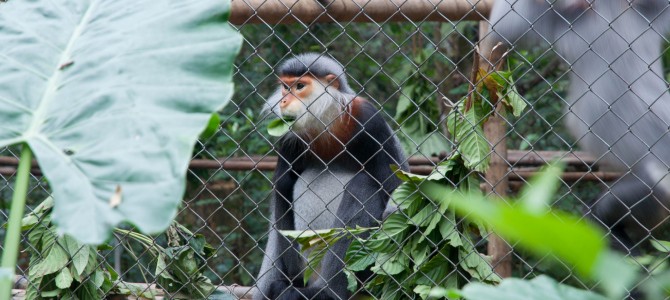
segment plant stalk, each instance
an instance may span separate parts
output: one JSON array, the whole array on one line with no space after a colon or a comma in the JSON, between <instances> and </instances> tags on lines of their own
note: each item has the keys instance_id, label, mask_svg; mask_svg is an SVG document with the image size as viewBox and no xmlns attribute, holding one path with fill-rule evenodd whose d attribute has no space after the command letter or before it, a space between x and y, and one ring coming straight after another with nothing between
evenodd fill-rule
<instances>
[{"instance_id":1,"label":"plant stalk","mask_svg":"<svg viewBox=\"0 0 670 300\"><path fill-rule=\"evenodd\" d=\"M2 256L2 261L0 267L0 300L10 300L12 287L14 280L15 271L21 237L21 222L23 217L28 187L29 178L32 160L32 153L28 145L24 143L22 147L19 165L18 167L11 205Z\"/></svg>"}]
</instances>

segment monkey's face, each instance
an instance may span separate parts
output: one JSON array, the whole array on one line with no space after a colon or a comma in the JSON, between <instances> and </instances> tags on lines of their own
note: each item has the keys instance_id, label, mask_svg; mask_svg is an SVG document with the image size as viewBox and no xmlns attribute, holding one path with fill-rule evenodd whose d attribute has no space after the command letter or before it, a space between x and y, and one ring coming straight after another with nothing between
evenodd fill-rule
<instances>
[{"instance_id":1,"label":"monkey's face","mask_svg":"<svg viewBox=\"0 0 670 300\"><path fill-rule=\"evenodd\" d=\"M323 129L339 115L340 111L338 104L329 93L327 90L327 78L319 79L309 75L299 76L281 76L280 79L282 97L278 104L282 117L296 119L293 128L297 130L314 129Z\"/></svg>"}]
</instances>

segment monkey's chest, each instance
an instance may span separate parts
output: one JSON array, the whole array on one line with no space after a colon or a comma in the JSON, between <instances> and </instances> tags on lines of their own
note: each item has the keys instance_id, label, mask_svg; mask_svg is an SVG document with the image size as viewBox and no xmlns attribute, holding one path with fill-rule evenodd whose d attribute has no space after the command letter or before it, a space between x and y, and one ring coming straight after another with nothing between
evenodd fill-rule
<instances>
[{"instance_id":1,"label":"monkey's chest","mask_svg":"<svg viewBox=\"0 0 670 300\"><path fill-rule=\"evenodd\" d=\"M302 172L299 179L294 186L294 199L293 204L294 218L294 222L296 229L323 229L332 228L334 223L337 219L337 212L344 193L344 189L347 184L355 174L348 170L332 165L328 169L314 168L309 168Z\"/></svg>"}]
</instances>

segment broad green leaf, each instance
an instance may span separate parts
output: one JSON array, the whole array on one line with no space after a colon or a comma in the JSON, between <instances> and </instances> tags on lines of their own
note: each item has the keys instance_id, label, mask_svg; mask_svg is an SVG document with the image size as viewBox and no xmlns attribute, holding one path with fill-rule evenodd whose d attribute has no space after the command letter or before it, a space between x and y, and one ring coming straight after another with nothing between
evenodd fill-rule
<instances>
[{"instance_id":1,"label":"broad green leaf","mask_svg":"<svg viewBox=\"0 0 670 300\"><path fill-rule=\"evenodd\" d=\"M462 104L466 101L460 101L457 107L447 116L447 125L448 129L454 138L458 146L459 153L466 167L480 172L484 172L488 169L490 158L490 146L484 135L482 125L488 115L481 107L480 105L476 105L475 108L463 113L464 105Z\"/></svg>"},{"instance_id":2,"label":"broad green leaf","mask_svg":"<svg viewBox=\"0 0 670 300\"><path fill-rule=\"evenodd\" d=\"M41 297L46 298L52 298L58 296L62 291L58 289L53 289L55 290L45 290L40 292ZM95 298L90 298L93 299Z\"/></svg>"},{"instance_id":3,"label":"broad green leaf","mask_svg":"<svg viewBox=\"0 0 670 300\"><path fill-rule=\"evenodd\" d=\"M123 295L127 295L135 297L143 297L149 299L155 299L156 295L153 289L149 288L143 284L129 283L122 281L116 282L116 289L118 294Z\"/></svg>"},{"instance_id":4,"label":"broad green leaf","mask_svg":"<svg viewBox=\"0 0 670 300\"><path fill-rule=\"evenodd\" d=\"M491 150L489 143L486 139L480 123L482 115L480 116L476 113L476 109L472 109L465 114L465 120L461 124L460 131L456 137L459 143L458 148L466 167L479 172L484 172L488 169L490 158L489 154Z\"/></svg>"},{"instance_id":5,"label":"broad green leaf","mask_svg":"<svg viewBox=\"0 0 670 300\"><path fill-rule=\"evenodd\" d=\"M158 233L169 225L184 194L186 171L196 139L208 123L213 112L221 109L232 96L232 65L241 43L240 35L226 22L230 6L227 1L205 0L171 1L167 0L135 1L36 0L6 2L0 10L0 44L3 48L0 61L0 147L25 142L30 146L51 186L54 199L53 220L62 232L69 234L84 243L101 243L109 236L113 227L124 220L133 223L143 232ZM120 191L120 203L109 203L118 186Z\"/></svg>"},{"instance_id":6,"label":"broad green leaf","mask_svg":"<svg viewBox=\"0 0 670 300\"><path fill-rule=\"evenodd\" d=\"M497 233L510 240L517 242L522 246L540 256L552 253L565 262L575 267L580 274L586 276L593 276L596 264L605 250L605 242L602 238L603 233L596 227L568 214L558 211L540 215L525 210L521 207L511 207L503 203L487 201L481 195L472 193L468 194L453 193L452 204L457 211L473 219L489 223Z\"/></svg>"},{"instance_id":7,"label":"broad green leaf","mask_svg":"<svg viewBox=\"0 0 670 300\"><path fill-rule=\"evenodd\" d=\"M431 289L432 289L431 286L425 285L417 285L413 290L414 293L418 294L421 298L422 299L427 299L429 296Z\"/></svg>"},{"instance_id":8,"label":"broad green leaf","mask_svg":"<svg viewBox=\"0 0 670 300\"><path fill-rule=\"evenodd\" d=\"M666 252L670 251L670 241L668 241L652 239L650 242L653 247L658 251L662 252Z\"/></svg>"},{"instance_id":9,"label":"broad green leaf","mask_svg":"<svg viewBox=\"0 0 670 300\"><path fill-rule=\"evenodd\" d=\"M67 268L65 268L61 270L56 277L55 282L56 286L61 289L65 289L69 288L73 281L73 278Z\"/></svg>"},{"instance_id":10,"label":"broad green leaf","mask_svg":"<svg viewBox=\"0 0 670 300\"><path fill-rule=\"evenodd\" d=\"M477 252L475 248L470 244L466 243L459 250L459 258L460 266L470 274L474 278L480 281L491 283L499 283L501 279L493 270L489 261L484 256Z\"/></svg>"},{"instance_id":11,"label":"broad green leaf","mask_svg":"<svg viewBox=\"0 0 670 300\"><path fill-rule=\"evenodd\" d=\"M81 276L85 270L86 265L89 261L89 251L92 250L90 246L83 246L78 243L75 239L67 235L60 239L62 241L61 244L64 245L69 254L72 259L71 263L73 264L78 275ZM94 261L95 264L97 261Z\"/></svg>"},{"instance_id":12,"label":"broad green leaf","mask_svg":"<svg viewBox=\"0 0 670 300\"><path fill-rule=\"evenodd\" d=\"M216 113L212 113L210 118L205 129L203 131L200 136L200 139L208 139L212 137L217 131L221 122L219 114L215 112Z\"/></svg>"},{"instance_id":13,"label":"broad green leaf","mask_svg":"<svg viewBox=\"0 0 670 300\"><path fill-rule=\"evenodd\" d=\"M408 221L405 215L401 213L397 212L392 214L383 222L381 231L379 235L383 237L388 237L392 238L409 228L406 225Z\"/></svg>"},{"instance_id":14,"label":"broad green leaf","mask_svg":"<svg viewBox=\"0 0 670 300\"><path fill-rule=\"evenodd\" d=\"M389 276L398 274L406 269L409 260L407 255L401 251L398 251L390 253L384 253L379 255L375 266L371 268L372 271L379 274L389 275Z\"/></svg>"},{"instance_id":15,"label":"broad green leaf","mask_svg":"<svg viewBox=\"0 0 670 300\"><path fill-rule=\"evenodd\" d=\"M638 276L638 268L639 264L634 262L628 262L621 253L611 251L607 251L601 255L596 265L594 278L599 281L602 286L602 290L606 291L608 296L613 299L621 299L634 283L643 281ZM647 298L650 299L661 299L659 298ZM644 275L642 276L646 277L649 275ZM616 273L616 276L611 275Z\"/></svg>"},{"instance_id":16,"label":"broad green leaf","mask_svg":"<svg viewBox=\"0 0 670 300\"><path fill-rule=\"evenodd\" d=\"M56 245L49 250L49 254L35 265L31 265L29 271L29 275L31 278L36 277L40 277L58 272L60 272L68 264L69 258L67 254L60 245Z\"/></svg>"},{"instance_id":17,"label":"broad green leaf","mask_svg":"<svg viewBox=\"0 0 670 300\"><path fill-rule=\"evenodd\" d=\"M321 262L326 253L329 251L326 244L324 243L312 248L308 255L307 260L307 266L304 272L304 283L307 284L315 270L319 270Z\"/></svg>"},{"instance_id":18,"label":"broad green leaf","mask_svg":"<svg viewBox=\"0 0 670 300\"><path fill-rule=\"evenodd\" d=\"M48 212L53 206L53 197L48 197L25 216L22 220L22 226L21 230L24 231L31 229L33 229L36 224L40 223L40 219L42 219L44 214ZM47 220L42 220L42 223L48 223ZM38 243L31 243L32 245L36 245Z\"/></svg>"},{"instance_id":19,"label":"broad green leaf","mask_svg":"<svg viewBox=\"0 0 670 300\"><path fill-rule=\"evenodd\" d=\"M550 164L530 180L529 184L525 186L521 193L521 203L527 212L539 214L547 213L549 210L549 202L552 198L558 189L560 184L560 178L563 168L563 164Z\"/></svg>"},{"instance_id":20,"label":"broad green leaf","mask_svg":"<svg viewBox=\"0 0 670 300\"><path fill-rule=\"evenodd\" d=\"M347 280L347 289L352 292L355 292L358 287L358 284L357 277L354 272L351 271L347 269L344 269L343 271L346 276Z\"/></svg>"},{"instance_id":21,"label":"broad green leaf","mask_svg":"<svg viewBox=\"0 0 670 300\"><path fill-rule=\"evenodd\" d=\"M361 271L366 269L376 261L377 254L366 249L363 245L361 239L355 238L351 243L347 251L346 258L347 269L356 272Z\"/></svg>"},{"instance_id":22,"label":"broad green leaf","mask_svg":"<svg viewBox=\"0 0 670 300\"><path fill-rule=\"evenodd\" d=\"M272 136L280 137L287 133L288 132L295 121L293 120L275 119L271 121L268 124L267 131L268 129L268 134Z\"/></svg>"},{"instance_id":23,"label":"broad green leaf","mask_svg":"<svg viewBox=\"0 0 670 300\"><path fill-rule=\"evenodd\" d=\"M515 117L519 117L528 105L517 91L516 87L512 85L507 89L504 98L503 96L503 101L507 106L511 108L512 113Z\"/></svg>"},{"instance_id":24,"label":"broad green leaf","mask_svg":"<svg viewBox=\"0 0 670 300\"><path fill-rule=\"evenodd\" d=\"M503 280L500 285L496 286L479 283L471 283L465 286L462 291L462 295L468 300L486 300L495 299L499 300L538 299L573 300L607 300L604 296L595 293L591 291L583 290L559 283L546 275L541 275L531 280L524 280L512 278Z\"/></svg>"}]
</instances>

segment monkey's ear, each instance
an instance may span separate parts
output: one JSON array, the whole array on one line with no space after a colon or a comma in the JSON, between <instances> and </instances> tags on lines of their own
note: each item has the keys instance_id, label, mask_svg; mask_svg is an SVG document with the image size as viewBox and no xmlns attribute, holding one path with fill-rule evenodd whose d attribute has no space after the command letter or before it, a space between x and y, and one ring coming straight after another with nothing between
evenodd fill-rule
<instances>
[{"instance_id":1,"label":"monkey's ear","mask_svg":"<svg viewBox=\"0 0 670 300\"><path fill-rule=\"evenodd\" d=\"M325 78L328 85L333 87L339 90L340 88L340 84L338 79L337 81L337 76L333 74L330 74L325 77Z\"/></svg>"}]
</instances>

